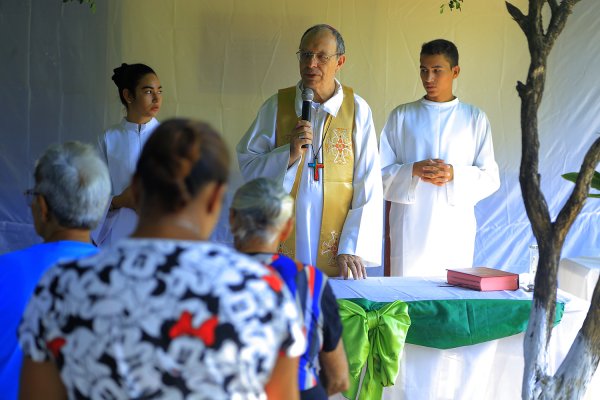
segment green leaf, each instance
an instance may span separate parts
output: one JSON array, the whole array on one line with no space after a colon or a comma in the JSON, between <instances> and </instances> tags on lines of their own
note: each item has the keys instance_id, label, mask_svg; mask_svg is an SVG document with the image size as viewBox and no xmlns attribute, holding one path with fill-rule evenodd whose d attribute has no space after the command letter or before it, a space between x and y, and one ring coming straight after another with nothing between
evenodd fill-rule
<instances>
[{"instance_id":1,"label":"green leaf","mask_svg":"<svg viewBox=\"0 0 600 400\"><path fill-rule=\"evenodd\" d=\"M594 171L594 174L592 178L591 184L591 188L596 190L600 190L600 174L598 171ZM569 172L571 173L566 173L562 175L563 178L574 183L576 182L579 175L579 173L575 172ZM600 198L600 194L589 194L588 197L599 198Z\"/></svg>"},{"instance_id":2,"label":"green leaf","mask_svg":"<svg viewBox=\"0 0 600 400\"><path fill-rule=\"evenodd\" d=\"M562 175L563 178L574 183L575 183L578 177L578 173L574 172L569 172L571 173L566 173Z\"/></svg>"},{"instance_id":3,"label":"green leaf","mask_svg":"<svg viewBox=\"0 0 600 400\"><path fill-rule=\"evenodd\" d=\"M595 170L591 183L591 187L597 190L600 190L600 173L596 171Z\"/></svg>"},{"instance_id":4,"label":"green leaf","mask_svg":"<svg viewBox=\"0 0 600 400\"><path fill-rule=\"evenodd\" d=\"M447 5L451 12L452 11L457 10L462 11L461 2L462 4L463 0L448 0L448 1L441 4L440 9L440 14L442 14L444 10L444 7Z\"/></svg>"}]
</instances>

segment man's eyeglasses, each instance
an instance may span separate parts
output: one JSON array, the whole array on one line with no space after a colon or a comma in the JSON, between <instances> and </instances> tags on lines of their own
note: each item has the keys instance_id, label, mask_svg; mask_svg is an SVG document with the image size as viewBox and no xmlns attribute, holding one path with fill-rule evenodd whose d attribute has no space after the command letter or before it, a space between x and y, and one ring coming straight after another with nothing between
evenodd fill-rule
<instances>
[{"instance_id":1,"label":"man's eyeglasses","mask_svg":"<svg viewBox=\"0 0 600 400\"><path fill-rule=\"evenodd\" d=\"M41 194L33 189L28 189L23 193L26 199L27 204L30 208L32 204L35 197Z\"/></svg>"},{"instance_id":2,"label":"man's eyeglasses","mask_svg":"<svg viewBox=\"0 0 600 400\"><path fill-rule=\"evenodd\" d=\"M318 65L326 64L332 57L341 55L340 53L336 53L329 55L322 53L317 53L307 52L299 50L296 54L300 62L307 63L312 61L313 57L316 57Z\"/></svg>"}]
</instances>

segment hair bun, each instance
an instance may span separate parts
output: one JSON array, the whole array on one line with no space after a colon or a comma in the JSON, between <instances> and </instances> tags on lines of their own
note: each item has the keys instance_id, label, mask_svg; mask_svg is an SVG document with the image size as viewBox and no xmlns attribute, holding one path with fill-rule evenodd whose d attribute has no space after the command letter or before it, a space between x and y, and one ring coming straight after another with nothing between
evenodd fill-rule
<instances>
[{"instance_id":1,"label":"hair bun","mask_svg":"<svg viewBox=\"0 0 600 400\"><path fill-rule=\"evenodd\" d=\"M188 119L171 119L164 122L156 128L144 146L137 164L135 175L140 180L145 198L156 202L165 211L171 212L179 210L188 203L209 182L223 183L227 182L229 171L229 157L227 147L224 141L214 129L205 123L192 121Z\"/></svg>"},{"instance_id":2,"label":"hair bun","mask_svg":"<svg viewBox=\"0 0 600 400\"><path fill-rule=\"evenodd\" d=\"M122 63L121 66L117 67L118 68L113 69L113 75L111 78L116 85L120 88L123 86L123 79L125 72L128 67L128 63Z\"/></svg>"}]
</instances>

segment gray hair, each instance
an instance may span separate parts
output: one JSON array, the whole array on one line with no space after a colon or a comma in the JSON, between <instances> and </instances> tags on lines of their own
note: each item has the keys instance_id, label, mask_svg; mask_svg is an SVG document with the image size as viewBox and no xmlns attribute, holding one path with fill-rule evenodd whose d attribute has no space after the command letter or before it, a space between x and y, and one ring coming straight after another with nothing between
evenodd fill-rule
<instances>
[{"instance_id":1,"label":"gray hair","mask_svg":"<svg viewBox=\"0 0 600 400\"><path fill-rule=\"evenodd\" d=\"M75 141L71 141L60 145L51 145L36 163L35 170L35 191L44 196L50 210L60 225L68 228L93 229L98 223L102 217L110 199L111 186L108 168L91 145Z\"/></svg>"},{"instance_id":2,"label":"gray hair","mask_svg":"<svg viewBox=\"0 0 600 400\"><path fill-rule=\"evenodd\" d=\"M304 38L309 34L323 30L329 30L336 39L336 52L338 56L344 54L345 54L345 44L342 36L339 31L330 25L326 24L317 24L307 29L302 36L300 42L300 46Z\"/></svg>"},{"instance_id":3,"label":"gray hair","mask_svg":"<svg viewBox=\"0 0 600 400\"><path fill-rule=\"evenodd\" d=\"M254 238L258 238L269 243L274 240L279 230L288 219L293 215L294 202L291 196L279 185L273 181L265 178L258 178L248 182L237 190L232 201L231 208L234 212L231 230L236 242L242 242Z\"/></svg>"}]
</instances>

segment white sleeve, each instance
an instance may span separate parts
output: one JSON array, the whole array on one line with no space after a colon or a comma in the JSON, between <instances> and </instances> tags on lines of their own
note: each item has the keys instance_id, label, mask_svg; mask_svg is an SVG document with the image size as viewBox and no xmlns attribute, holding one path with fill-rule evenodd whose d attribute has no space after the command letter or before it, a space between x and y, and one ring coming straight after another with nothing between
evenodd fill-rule
<instances>
[{"instance_id":1,"label":"white sleeve","mask_svg":"<svg viewBox=\"0 0 600 400\"><path fill-rule=\"evenodd\" d=\"M286 190L290 193L295 178L297 169L300 164L299 159L288 169L290 150L289 144L275 148L276 139L277 95L274 95L263 104L253 123L237 145L236 149L240 171L245 181L261 177L270 178L283 185Z\"/></svg>"},{"instance_id":2,"label":"white sleeve","mask_svg":"<svg viewBox=\"0 0 600 400\"><path fill-rule=\"evenodd\" d=\"M383 195L385 200L398 203L410 204L415 202L415 193L419 178L412 176L413 162L406 162L402 146L402 138L403 120L402 107L398 107L391 112L381 134L380 144L383 191Z\"/></svg>"},{"instance_id":3,"label":"white sleeve","mask_svg":"<svg viewBox=\"0 0 600 400\"><path fill-rule=\"evenodd\" d=\"M383 216L383 201L381 175L379 153L377 147L377 140L370 108L364 100L355 95L355 126L353 134L355 149L352 204L346 218L339 242L338 254L350 254L360 256L367 266L381 266Z\"/></svg>"},{"instance_id":4,"label":"white sleeve","mask_svg":"<svg viewBox=\"0 0 600 400\"><path fill-rule=\"evenodd\" d=\"M102 247L110 236L115 219L115 217L119 210L113 212L111 216L109 216L109 211L112 200L118 193L115 193L115 186L113 177L113 173L108 162L108 155L107 142L108 138L107 133L110 131L106 131L105 133L98 137L98 151L101 157L107 166L111 183L111 198L107 205L101 218L95 228L90 231L90 236L95 245Z\"/></svg>"},{"instance_id":5,"label":"white sleeve","mask_svg":"<svg viewBox=\"0 0 600 400\"><path fill-rule=\"evenodd\" d=\"M98 151L100 156L107 165L108 165L108 161L106 143L106 134L102 134L102 135L98 137Z\"/></svg>"},{"instance_id":6,"label":"white sleeve","mask_svg":"<svg viewBox=\"0 0 600 400\"><path fill-rule=\"evenodd\" d=\"M474 205L479 201L487 197L498 190L500 186L499 169L495 160L493 146L490 123L485 114L482 111L477 117L475 124L475 131L474 138L477 144L477 152L472 166L453 166L454 174L454 180L447 185L447 194L449 203L454 205L465 204L470 204Z\"/></svg>"}]
</instances>

